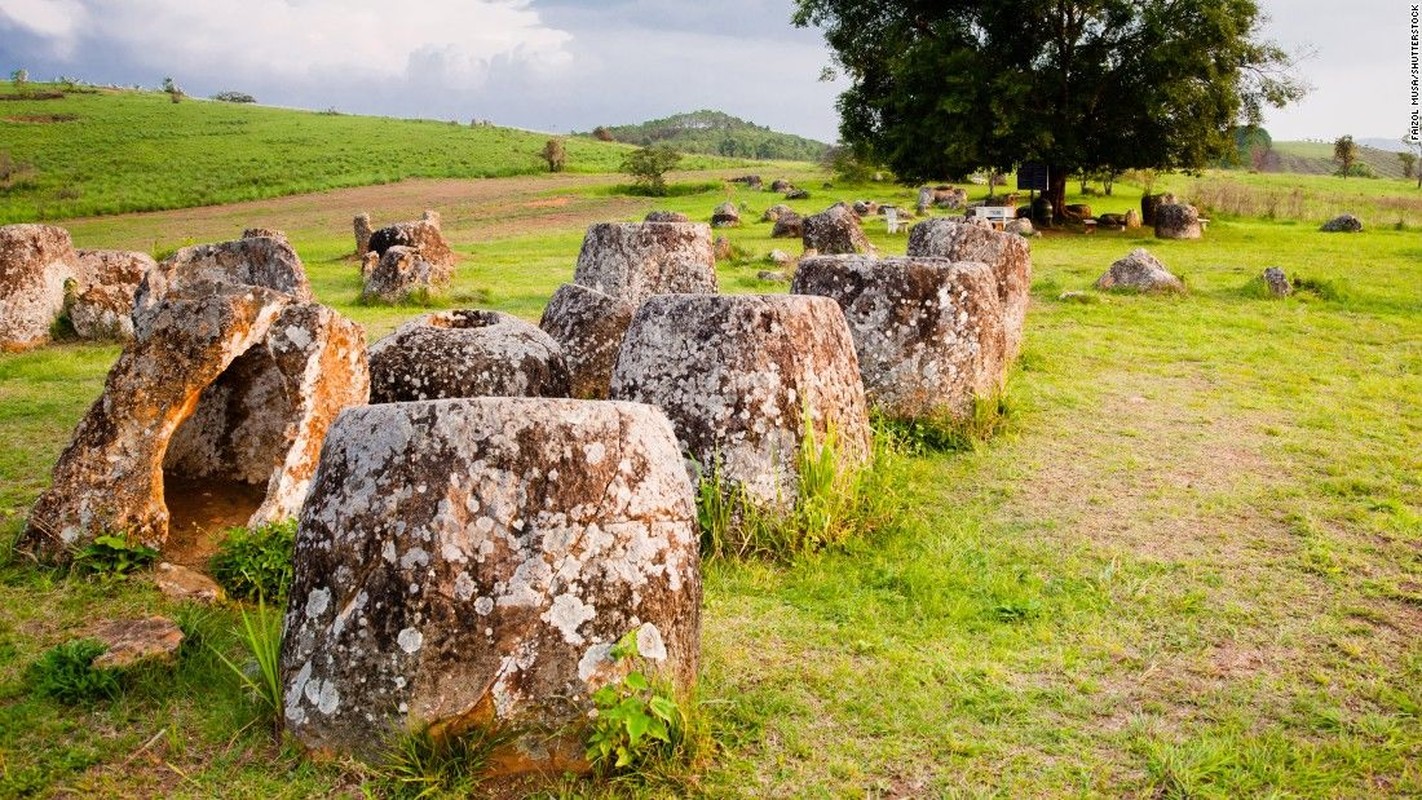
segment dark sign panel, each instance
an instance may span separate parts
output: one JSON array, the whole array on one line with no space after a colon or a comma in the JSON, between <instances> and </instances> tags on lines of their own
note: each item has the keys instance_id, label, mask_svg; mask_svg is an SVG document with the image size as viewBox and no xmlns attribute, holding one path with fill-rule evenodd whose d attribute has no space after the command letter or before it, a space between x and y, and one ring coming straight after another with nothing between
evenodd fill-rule
<instances>
[{"instance_id":1,"label":"dark sign panel","mask_svg":"<svg viewBox=\"0 0 1422 800\"><path fill-rule=\"evenodd\" d=\"M1047 165L1040 162L1026 162L1019 165L1016 172L1017 190L1028 190L1049 191L1049 179Z\"/></svg>"}]
</instances>

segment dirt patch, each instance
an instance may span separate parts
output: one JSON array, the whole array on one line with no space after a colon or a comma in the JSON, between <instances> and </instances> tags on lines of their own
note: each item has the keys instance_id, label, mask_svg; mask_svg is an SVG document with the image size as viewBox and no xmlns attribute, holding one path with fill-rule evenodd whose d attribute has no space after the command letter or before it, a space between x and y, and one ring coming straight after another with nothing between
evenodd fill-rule
<instances>
[{"instance_id":1,"label":"dirt patch","mask_svg":"<svg viewBox=\"0 0 1422 800\"><path fill-rule=\"evenodd\" d=\"M23 114L7 116L3 119L10 122L33 124L48 124L70 122L80 120L79 114Z\"/></svg>"},{"instance_id":2,"label":"dirt patch","mask_svg":"<svg viewBox=\"0 0 1422 800\"><path fill-rule=\"evenodd\" d=\"M165 476L164 497L170 516L168 541L163 550L163 560L204 571L207 563L228 528L245 526L265 497L266 486L225 480L195 479Z\"/></svg>"},{"instance_id":3,"label":"dirt patch","mask_svg":"<svg viewBox=\"0 0 1422 800\"><path fill-rule=\"evenodd\" d=\"M537 200L524 203L522 207L529 208L553 208L562 207L568 205L570 201L570 197L558 197L542 200Z\"/></svg>"}]
</instances>

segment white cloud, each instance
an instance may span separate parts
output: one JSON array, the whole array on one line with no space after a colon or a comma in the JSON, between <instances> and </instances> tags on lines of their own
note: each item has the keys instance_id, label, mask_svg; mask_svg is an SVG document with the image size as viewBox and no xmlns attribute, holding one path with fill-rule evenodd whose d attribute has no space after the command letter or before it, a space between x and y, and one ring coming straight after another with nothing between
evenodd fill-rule
<instances>
[{"instance_id":1,"label":"white cloud","mask_svg":"<svg viewBox=\"0 0 1422 800\"><path fill-rule=\"evenodd\" d=\"M67 57L71 51L76 30L82 25L86 18L86 12L80 0L0 0L0 29L15 28L49 40L56 55Z\"/></svg>"},{"instance_id":2,"label":"white cloud","mask_svg":"<svg viewBox=\"0 0 1422 800\"><path fill-rule=\"evenodd\" d=\"M209 0L126 0L120 4L99 0L0 0L0 8L8 18L23 18L29 31L62 43L91 42L107 50L125 52L132 60L165 74L189 72L243 76L270 75L294 78L341 75L375 81L407 76L411 69L434 69L450 80L479 83L495 58L515 58L543 69L556 69L569 61L563 49L572 36L545 25L526 0L436 0L402 4L379 0L247 0L241 3ZM68 25L55 20L63 13Z\"/></svg>"}]
</instances>

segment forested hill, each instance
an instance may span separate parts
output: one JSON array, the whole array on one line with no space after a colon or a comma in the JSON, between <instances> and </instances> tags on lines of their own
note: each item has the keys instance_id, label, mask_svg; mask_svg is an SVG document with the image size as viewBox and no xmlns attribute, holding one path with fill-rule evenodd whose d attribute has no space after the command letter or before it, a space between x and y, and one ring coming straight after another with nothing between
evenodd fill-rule
<instances>
[{"instance_id":1,"label":"forested hill","mask_svg":"<svg viewBox=\"0 0 1422 800\"><path fill-rule=\"evenodd\" d=\"M817 161L830 146L825 143L790 134L777 132L719 111L701 110L633 125L600 126L591 133L597 138L644 146L654 144L666 144L681 152L763 159Z\"/></svg>"}]
</instances>

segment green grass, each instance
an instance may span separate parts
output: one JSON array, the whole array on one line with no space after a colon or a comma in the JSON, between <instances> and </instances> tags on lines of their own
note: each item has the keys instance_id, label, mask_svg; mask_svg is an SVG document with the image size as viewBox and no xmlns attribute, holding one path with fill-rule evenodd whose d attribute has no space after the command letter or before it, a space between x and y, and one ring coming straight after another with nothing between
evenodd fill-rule
<instances>
[{"instance_id":1,"label":"green grass","mask_svg":"<svg viewBox=\"0 0 1422 800\"><path fill-rule=\"evenodd\" d=\"M1414 796L1422 792L1422 361L1422 250L1415 233L1376 226L1360 236L1318 234L1315 222L1218 214L1200 242L1156 241L1146 232L1047 235L1033 240L1034 285L1021 370L1013 382L1012 426L989 442L963 452L897 456L890 466L894 511L870 532L786 563L716 558L706 563L700 699L718 749L711 764L670 792L643 785L561 781L548 796L933 797L1321 797ZM265 734L237 679L202 648L170 674L152 676L117 700L76 712L31 693L26 669L95 614L176 612L138 581L102 584L12 565L0 571L0 748L5 793L78 791L128 795L318 796L358 792L366 773L306 762ZM560 209L504 227L493 218L445 224L463 261L454 292L488 291L486 304L533 318L559 282L570 279L583 224L571 212L633 220L655 206L704 218L727 195L747 207L742 228L719 231L748 255L718 267L726 291L767 291L754 276L771 247L799 252L755 219L778 195L724 189L657 200L625 198L596 185L516 189L511 183L504 210L532 197L569 199ZM13 532L117 351L114 347L71 344L0 356L0 505ZM424 308L361 308L344 208L327 217L295 207L272 223L287 230L308 265L318 295L380 334ZM1063 290L1087 290L1108 264L1142 245L1188 282L1185 296L1106 295L1101 304L1059 302ZM74 222L75 238L90 246L144 244L194 222L173 215ZM912 189L870 184L823 189L814 172L778 166L814 196L790 205L810 211L856 196L912 206ZM237 614L209 611L192 625L231 658L242 658ZM1314 287L1284 300L1260 297L1249 287L1267 265ZM1232 175L1239 184L1266 191L1323 191L1341 180ZM1099 212L1129 208L1140 190L1119 184L1114 198L1088 198ZM907 238L865 225L883 253L902 253ZM1163 178L1156 189L1192 186L1184 176Z\"/></svg>"},{"instance_id":2,"label":"green grass","mask_svg":"<svg viewBox=\"0 0 1422 800\"><path fill-rule=\"evenodd\" d=\"M0 182L0 220L15 222L190 207L393 182L411 178L473 178L537 174L547 170L539 155L549 135L457 121L409 120L324 113L190 99L174 105L163 92L103 90L69 95L57 100L6 101L0 109L0 147L14 163L32 166L31 175L7 188ZM566 139L567 170L576 173L615 173L630 146L573 136ZM693 156L682 163L688 167L738 163L724 158ZM0 93L14 93L8 85Z\"/></svg>"}]
</instances>

